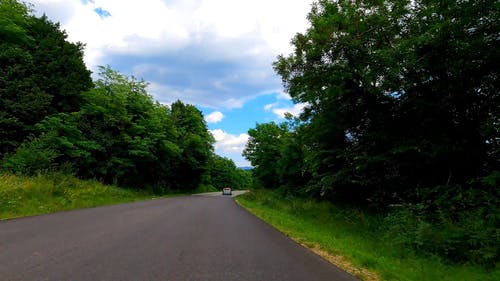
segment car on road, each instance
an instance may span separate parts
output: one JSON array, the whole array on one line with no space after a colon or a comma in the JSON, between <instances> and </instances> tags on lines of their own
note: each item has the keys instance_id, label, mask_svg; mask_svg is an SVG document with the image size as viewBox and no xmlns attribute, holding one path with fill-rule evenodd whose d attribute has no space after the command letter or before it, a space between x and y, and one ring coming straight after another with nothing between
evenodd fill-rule
<instances>
[{"instance_id":1,"label":"car on road","mask_svg":"<svg viewBox=\"0 0 500 281\"><path fill-rule=\"evenodd\" d=\"M222 195L232 195L232 191L231 188L226 188L228 187L224 188L223 187Z\"/></svg>"}]
</instances>

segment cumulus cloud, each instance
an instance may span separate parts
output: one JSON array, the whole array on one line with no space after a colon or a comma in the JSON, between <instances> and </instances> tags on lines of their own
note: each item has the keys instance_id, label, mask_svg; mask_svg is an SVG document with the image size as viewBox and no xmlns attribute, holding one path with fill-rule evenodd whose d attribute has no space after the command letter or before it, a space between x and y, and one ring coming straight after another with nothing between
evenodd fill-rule
<instances>
[{"instance_id":1,"label":"cumulus cloud","mask_svg":"<svg viewBox=\"0 0 500 281\"><path fill-rule=\"evenodd\" d=\"M279 107L278 103L274 103L272 104L268 104L263 107L267 111L271 111L279 118L283 118L285 117L285 113L289 113L296 117L297 117L301 114L303 110L307 105L306 103L301 103L295 104L291 107Z\"/></svg>"},{"instance_id":2,"label":"cumulus cloud","mask_svg":"<svg viewBox=\"0 0 500 281\"><path fill-rule=\"evenodd\" d=\"M216 129L214 130L210 130L211 134L213 135L216 142L215 145L215 149L224 152L237 152L241 153L245 147L249 137L248 134L243 133L238 135L233 135L226 132L220 129Z\"/></svg>"},{"instance_id":3,"label":"cumulus cloud","mask_svg":"<svg viewBox=\"0 0 500 281\"><path fill-rule=\"evenodd\" d=\"M290 100L292 99L290 95L288 93L281 91L280 91L277 96L278 99L286 100Z\"/></svg>"},{"instance_id":4,"label":"cumulus cloud","mask_svg":"<svg viewBox=\"0 0 500 281\"><path fill-rule=\"evenodd\" d=\"M205 117L205 121L208 123L217 123L221 121L224 117L224 116L221 112L217 111L215 111L209 114Z\"/></svg>"},{"instance_id":5,"label":"cumulus cloud","mask_svg":"<svg viewBox=\"0 0 500 281\"><path fill-rule=\"evenodd\" d=\"M267 104L264 106L264 110L268 111L272 109L273 107L277 106L277 103L270 103L272 104Z\"/></svg>"},{"instance_id":6,"label":"cumulus cloud","mask_svg":"<svg viewBox=\"0 0 500 281\"><path fill-rule=\"evenodd\" d=\"M249 135L244 133L237 135L230 134L221 129L210 130L210 131L216 141L214 147L217 154L234 160L235 164L240 167L246 166L250 166L250 163L242 157L242 153L249 139Z\"/></svg>"},{"instance_id":7,"label":"cumulus cloud","mask_svg":"<svg viewBox=\"0 0 500 281\"><path fill-rule=\"evenodd\" d=\"M85 60L88 67L95 72L98 65L109 65L126 74L133 74L157 85L155 95L161 102L179 99L210 108L238 108L254 96L281 88L281 83L270 65L279 53L289 54L291 50L290 40L296 32L304 32L308 24L306 18L313 0L272 0L237 1L231 0L174 0L170 1L158 0L133 1L113 0L73 1L61 0L32 0L39 15L46 13L49 18L60 23L67 33L69 41L86 43Z\"/></svg>"}]
</instances>

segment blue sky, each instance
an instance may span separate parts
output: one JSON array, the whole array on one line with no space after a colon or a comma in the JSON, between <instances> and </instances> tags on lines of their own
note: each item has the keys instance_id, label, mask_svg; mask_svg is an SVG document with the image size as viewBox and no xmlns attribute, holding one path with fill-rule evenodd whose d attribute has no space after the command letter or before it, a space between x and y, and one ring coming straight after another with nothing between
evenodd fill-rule
<instances>
[{"instance_id":1,"label":"blue sky","mask_svg":"<svg viewBox=\"0 0 500 281\"><path fill-rule=\"evenodd\" d=\"M68 35L68 41L86 43L85 64L95 73L99 65L108 65L126 75L131 75L149 81L148 91L156 100L167 105L178 99L194 105L202 111L208 126L216 140L215 149L217 154L233 159L238 166L249 166L248 162L240 155L248 139L247 131L258 123L275 121L281 123L285 111L297 115L303 106L293 104L287 94L283 92L280 78L273 72L272 63L279 54L289 54L292 50L289 41L298 32L304 32L308 25L306 18L313 0L144 0L138 1L112 0L31 0L38 15L45 13L52 21L59 22Z\"/></svg>"}]
</instances>

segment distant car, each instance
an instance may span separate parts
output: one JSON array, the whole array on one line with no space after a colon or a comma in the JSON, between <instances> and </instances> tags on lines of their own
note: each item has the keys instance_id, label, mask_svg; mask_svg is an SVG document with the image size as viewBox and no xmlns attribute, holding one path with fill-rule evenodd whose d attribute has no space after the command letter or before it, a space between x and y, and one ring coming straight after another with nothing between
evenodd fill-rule
<instances>
[{"instance_id":1,"label":"distant car","mask_svg":"<svg viewBox=\"0 0 500 281\"><path fill-rule=\"evenodd\" d=\"M222 195L232 195L232 191L231 188L223 188Z\"/></svg>"}]
</instances>

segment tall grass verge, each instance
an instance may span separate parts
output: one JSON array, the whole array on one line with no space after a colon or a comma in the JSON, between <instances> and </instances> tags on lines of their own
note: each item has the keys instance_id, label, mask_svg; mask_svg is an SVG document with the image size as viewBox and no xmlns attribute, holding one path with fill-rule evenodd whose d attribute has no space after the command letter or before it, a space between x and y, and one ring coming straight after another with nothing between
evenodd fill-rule
<instances>
[{"instance_id":1,"label":"tall grass verge","mask_svg":"<svg viewBox=\"0 0 500 281\"><path fill-rule=\"evenodd\" d=\"M310 199L303 199L292 197L285 197L275 192L260 190L237 197L237 201L243 206L256 215L300 243L309 247L363 280L447 280L451 281L500 280L500 265L487 269L478 265L456 264L450 263L434 255L418 255L410 248L404 248L405 244L395 243L399 237L391 237L387 235L390 221L382 216L370 214L358 209L338 206L325 202L320 202Z\"/></svg>"},{"instance_id":2,"label":"tall grass verge","mask_svg":"<svg viewBox=\"0 0 500 281\"><path fill-rule=\"evenodd\" d=\"M151 198L150 193L104 185L97 181L89 180L81 180L69 175L61 173L41 174L29 177L4 173L0 173L0 219L4 219L18 217L50 213L59 211L91 207L135 201Z\"/></svg>"}]
</instances>

